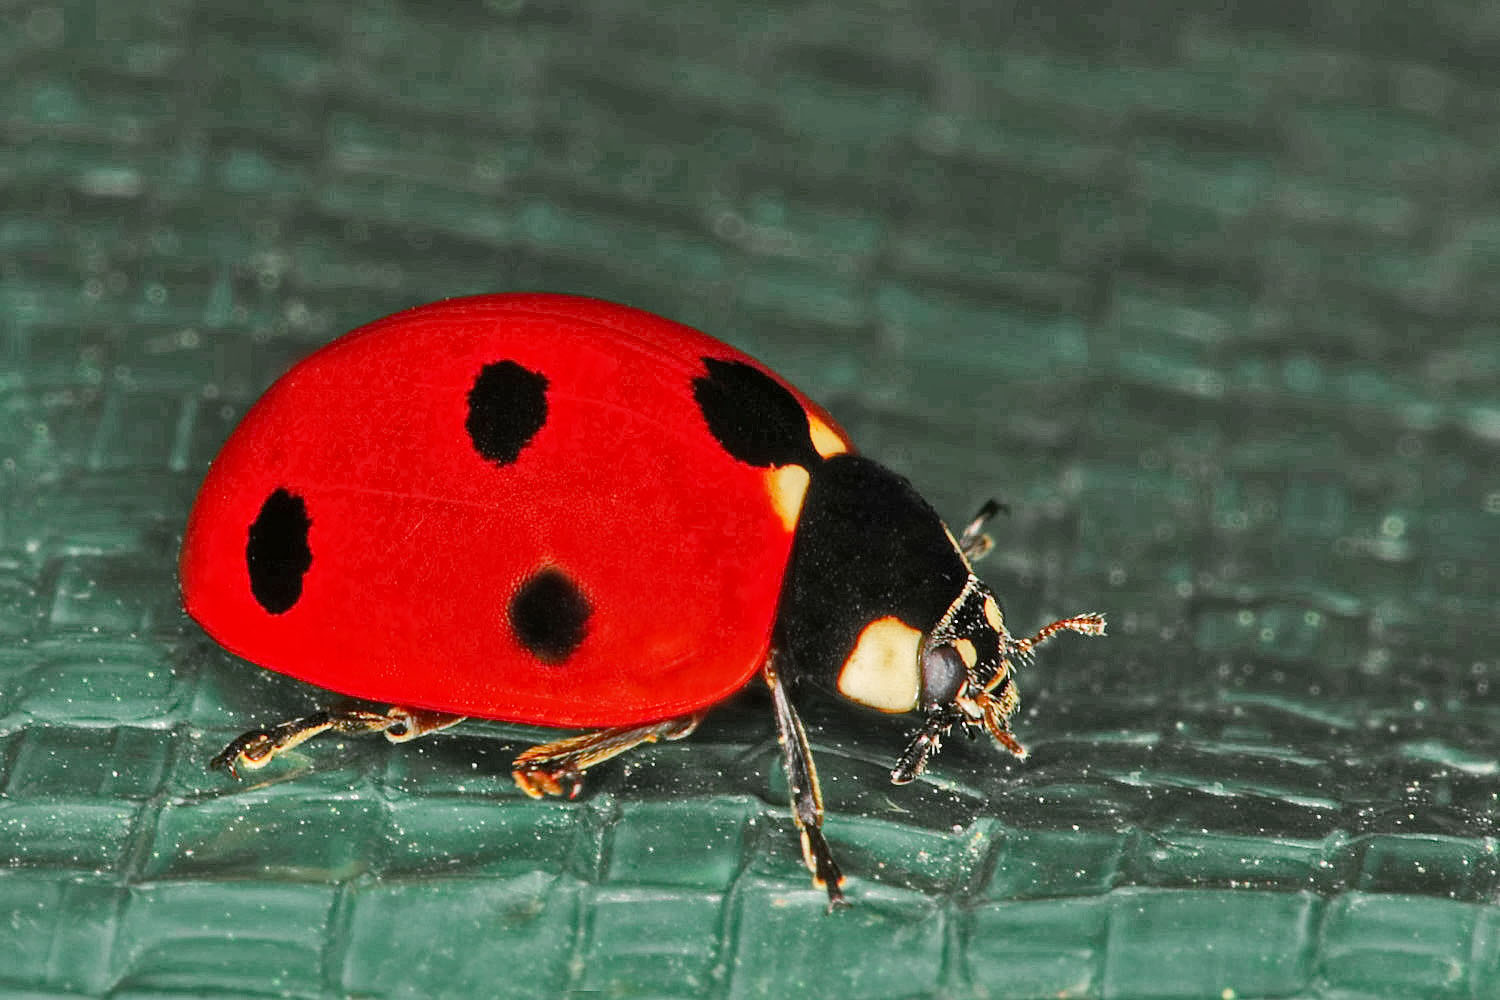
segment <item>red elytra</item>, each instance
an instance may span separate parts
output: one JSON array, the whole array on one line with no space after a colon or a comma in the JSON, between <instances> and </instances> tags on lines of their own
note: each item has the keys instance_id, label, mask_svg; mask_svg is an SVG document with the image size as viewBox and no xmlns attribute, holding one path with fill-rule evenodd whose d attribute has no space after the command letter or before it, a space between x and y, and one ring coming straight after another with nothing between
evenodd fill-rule
<instances>
[{"instance_id":1,"label":"red elytra","mask_svg":"<svg viewBox=\"0 0 1500 1000\"><path fill-rule=\"evenodd\" d=\"M718 702L743 687L765 660L794 525L775 509L773 473L735 461L707 431L689 388L707 356L747 364L776 380L760 362L693 329L629 307L561 295L509 294L450 300L395 314L338 340L299 363L255 404L212 465L186 529L180 564L185 607L223 647L266 667L345 695L454 714L563 727L618 726L682 715ZM465 422L476 372L499 359L516 363L546 378L546 422L504 468L477 452ZM276 490L288 491L306 505L309 561L294 604L273 614L252 594L246 533ZM507 615L519 585L549 567L560 568L588 602L587 633L566 658L547 663L521 648ZM839 450L849 448L844 434L821 409L784 383Z\"/></svg>"}]
</instances>

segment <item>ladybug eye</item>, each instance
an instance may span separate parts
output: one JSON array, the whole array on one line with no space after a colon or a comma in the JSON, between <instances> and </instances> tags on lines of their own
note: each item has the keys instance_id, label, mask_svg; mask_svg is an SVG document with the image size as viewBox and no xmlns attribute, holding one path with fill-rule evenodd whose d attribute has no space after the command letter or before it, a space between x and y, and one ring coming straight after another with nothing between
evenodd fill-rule
<instances>
[{"instance_id":1,"label":"ladybug eye","mask_svg":"<svg viewBox=\"0 0 1500 1000\"><path fill-rule=\"evenodd\" d=\"M924 708L932 708L950 704L955 701L961 686L968 677L968 668L959 652L953 645L942 644L927 651L923 658L922 683L922 702Z\"/></svg>"}]
</instances>

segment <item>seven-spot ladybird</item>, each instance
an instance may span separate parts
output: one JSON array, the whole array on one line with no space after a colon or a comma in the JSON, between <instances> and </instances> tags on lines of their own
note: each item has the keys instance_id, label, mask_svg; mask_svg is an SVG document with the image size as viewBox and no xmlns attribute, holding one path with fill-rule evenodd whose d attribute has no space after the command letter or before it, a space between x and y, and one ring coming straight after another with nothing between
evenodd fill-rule
<instances>
[{"instance_id":1,"label":"seven-spot ladybird","mask_svg":"<svg viewBox=\"0 0 1500 1000\"><path fill-rule=\"evenodd\" d=\"M760 675L769 687L805 863L836 906L844 879L821 833L823 810L813 759L787 687L805 678L882 713L918 713L921 721L890 775L898 785L917 777L952 727L986 732L1014 755L1025 756L1008 725L1019 703L1012 665L1061 629L1100 636L1104 618L1092 613L1056 621L1025 640L1010 635L996 599L970 566L992 546L982 527L996 506L988 503L957 538L904 478L859 455L829 415L756 360L700 332L632 308L559 294L507 294L454 299L398 313L344 336L292 368L247 414L211 466L186 527L179 568L186 610L227 649L265 667L358 700L238 737L210 762L237 775L321 732L378 733L402 742L474 717L591 731L525 750L514 762L513 778L528 795L578 794L584 770L644 742L688 736L705 712Z\"/></svg>"}]
</instances>

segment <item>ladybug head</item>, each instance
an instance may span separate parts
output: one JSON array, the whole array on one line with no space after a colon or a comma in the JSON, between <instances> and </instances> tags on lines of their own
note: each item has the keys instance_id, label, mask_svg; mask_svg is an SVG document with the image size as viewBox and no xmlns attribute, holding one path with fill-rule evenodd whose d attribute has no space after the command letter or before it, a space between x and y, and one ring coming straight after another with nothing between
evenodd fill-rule
<instances>
[{"instance_id":1,"label":"ladybug head","mask_svg":"<svg viewBox=\"0 0 1500 1000\"><path fill-rule=\"evenodd\" d=\"M901 755L892 773L892 783L905 784L923 772L928 760L940 750L942 738L957 724L972 733L982 728L1013 755L1023 759L1027 753L1010 731L1009 720L1020 704L1010 657L1020 650L1006 628L998 602L987 586L972 573L959 595L920 645L920 691L918 709L924 716L924 722Z\"/></svg>"},{"instance_id":2,"label":"ladybug head","mask_svg":"<svg viewBox=\"0 0 1500 1000\"><path fill-rule=\"evenodd\" d=\"M972 564L993 547L982 527L1000 506L988 502L957 537L905 479L860 456L848 454L825 459L812 474L798 519L774 628L773 643L790 669L834 689L848 701L889 714L922 713L922 723L891 772L894 783L907 783L919 775L955 725L972 734L983 730L1018 758L1026 755L1008 727L1020 701L1014 681L1014 664L1027 658L1035 646L1062 629L1102 636L1105 622L1099 615L1082 615L1052 623L1028 639L1011 636L992 591L974 574Z\"/></svg>"},{"instance_id":3,"label":"ladybug head","mask_svg":"<svg viewBox=\"0 0 1500 1000\"><path fill-rule=\"evenodd\" d=\"M916 709L922 712L925 720L901 755L891 775L893 783L904 784L921 774L930 758L939 751L942 739L956 724L971 734L982 730L1015 756L1023 759L1028 755L1009 729L1009 720L1020 705L1013 662L1029 659L1035 648L1059 632L1070 631L1089 636L1103 636L1106 620L1098 613L1086 613L1052 622L1028 638L1016 638L1007 631L999 605L990 590L971 573L960 594L920 644L920 692Z\"/></svg>"}]
</instances>

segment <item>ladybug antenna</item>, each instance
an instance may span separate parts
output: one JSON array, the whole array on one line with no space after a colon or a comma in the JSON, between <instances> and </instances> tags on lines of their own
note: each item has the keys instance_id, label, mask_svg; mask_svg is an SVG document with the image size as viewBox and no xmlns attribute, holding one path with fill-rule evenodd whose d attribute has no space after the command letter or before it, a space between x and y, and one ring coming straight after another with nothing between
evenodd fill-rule
<instances>
[{"instance_id":1,"label":"ladybug antenna","mask_svg":"<svg viewBox=\"0 0 1500 1000\"><path fill-rule=\"evenodd\" d=\"M979 561L992 550L994 543L992 538L983 532L987 522L1000 512L1011 513L1008 506L992 498L984 503L965 527L958 540L958 546L965 558L972 562Z\"/></svg>"}]
</instances>

